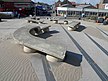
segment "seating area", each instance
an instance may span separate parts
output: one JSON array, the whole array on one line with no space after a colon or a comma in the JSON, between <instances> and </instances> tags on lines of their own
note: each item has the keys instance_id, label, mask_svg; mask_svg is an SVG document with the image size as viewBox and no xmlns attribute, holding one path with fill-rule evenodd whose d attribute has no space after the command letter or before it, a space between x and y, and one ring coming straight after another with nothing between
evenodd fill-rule
<instances>
[{"instance_id":1,"label":"seating area","mask_svg":"<svg viewBox=\"0 0 108 81\"><path fill-rule=\"evenodd\" d=\"M0 53L0 60L1 68L0 72L1 72L0 76L1 81L5 81L9 80L14 81L88 81L102 81L107 80L108 63L108 56L107 58L108 52L108 44L107 39L108 33L108 29L107 25L103 25L102 23L88 22L87 21L70 18L66 18L66 19L62 17L60 18L57 16L55 16L59 18L57 24L54 24L53 21L48 20L50 19L45 19L49 16L42 16L41 15L40 20L45 22L43 24L31 23L27 23L27 21L28 17L24 18L16 19L18 18L12 19L3 19L1 18L3 22L0 22ZM71 31L67 30L70 28ZM67 24L65 23L68 22ZM100 75L101 72L101 77Z\"/></svg>"},{"instance_id":2,"label":"seating area","mask_svg":"<svg viewBox=\"0 0 108 81\"><path fill-rule=\"evenodd\" d=\"M40 20L30 19L29 18L28 23L35 23L40 24L44 22L45 21Z\"/></svg>"},{"instance_id":3,"label":"seating area","mask_svg":"<svg viewBox=\"0 0 108 81\"><path fill-rule=\"evenodd\" d=\"M64 46L55 44L49 41L47 41L43 38L42 38L38 36L45 34L43 33L48 33L49 31L49 27L50 27L52 26L47 24L41 25L43 24L36 26L38 25L32 24L30 24L25 26L21 28L20 28L14 32L14 35L13 33L14 38L19 44L23 45L23 48L24 52L28 52L28 53L32 52L36 52L38 51L42 52L46 54L46 59L50 61L63 61L63 60L65 56L66 50ZM64 19L63 24L68 24L68 30L74 30L78 28L80 24L80 22L73 21L70 23L69 24L67 20L65 20ZM28 20L29 24L30 22L40 24L38 23L43 23L43 20L40 20L40 17L39 20L35 19L30 19ZM58 21L58 19L53 19L53 23L58 24L59 24Z\"/></svg>"},{"instance_id":4,"label":"seating area","mask_svg":"<svg viewBox=\"0 0 108 81\"><path fill-rule=\"evenodd\" d=\"M60 22L59 18L52 17L48 17L45 19L52 21L53 21L54 24L60 24L61 20ZM65 24L68 24L68 20L65 20L61 23Z\"/></svg>"},{"instance_id":5,"label":"seating area","mask_svg":"<svg viewBox=\"0 0 108 81\"><path fill-rule=\"evenodd\" d=\"M43 26L38 26L31 29L30 32L31 34L36 36L37 35L43 34L44 33L49 32L49 27L51 27L51 25L49 25L42 27Z\"/></svg>"},{"instance_id":6,"label":"seating area","mask_svg":"<svg viewBox=\"0 0 108 81\"><path fill-rule=\"evenodd\" d=\"M39 37L38 35L41 34L45 33L49 31L49 27L52 27L48 25L44 26L46 25L39 27L40 26L31 25L27 25L27 26L20 28L14 32L13 36L14 36L15 41L24 46L23 47L24 52L36 52L36 50L40 51L46 54L47 54L46 58L51 61L62 61L64 59L66 50L65 47L55 44L49 41L47 41L44 39Z\"/></svg>"},{"instance_id":7,"label":"seating area","mask_svg":"<svg viewBox=\"0 0 108 81\"><path fill-rule=\"evenodd\" d=\"M77 29L78 27L79 29L80 22L76 21L72 21L72 22L68 24L68 30L73 31Z\"/></svg>"}]
</instances>

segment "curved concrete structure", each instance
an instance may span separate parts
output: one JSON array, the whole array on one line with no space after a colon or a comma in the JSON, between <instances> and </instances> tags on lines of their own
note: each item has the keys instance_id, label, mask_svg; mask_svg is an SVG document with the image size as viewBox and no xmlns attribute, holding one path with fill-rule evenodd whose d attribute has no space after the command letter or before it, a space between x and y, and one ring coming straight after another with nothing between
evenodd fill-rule
<instances>
[{"instance_id":1,"label":"curved concrete structure","mask_svg":"<svg viewBox=\"0 0 108 81\"><path fill-rule=\"evenodd\" d=\"M33 49L25 46L23 46L23 48L24 52L29 53L33 53L37 51Z\"/></svg>"},{"instance_id":2,"label":"curved concrete structure","mask_svg":"<svg viewBox=\"0 0 108 81\"><path fill-rule=\"evenodd\" d=\"M30 50L33 49L34 49L42 52L47 54L48 55L56 57L54 58L62 59L63 60L65 56L66 49L62 46L60 46L51 42L45 40L45 39L38 37L40 36L36 36L41 33L40 32L42 31L39 30L39 26L31 25L30 25L20 28L19 29L15 31L13 35L14 39L24 46L24 51L27 52L33 51L34 50ZM35 35L30 33L31 30L35 31L35 32L37 35L34 36ZM41 25L41 29L42 28L47 28L48 26L47 24L45 27L45 25L42 27ZM37 29L38 30L33 30L33 29ZM27 48L32 48L30 49Z\"/></svg>"}]
</instances>

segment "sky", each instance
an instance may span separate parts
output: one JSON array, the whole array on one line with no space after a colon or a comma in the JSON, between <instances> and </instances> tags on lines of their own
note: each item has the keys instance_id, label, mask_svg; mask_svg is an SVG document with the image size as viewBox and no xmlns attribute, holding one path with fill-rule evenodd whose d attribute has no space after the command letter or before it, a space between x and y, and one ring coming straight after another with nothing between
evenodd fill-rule
<instances>
[{"instance_id":1,"label":"sky","mask_svg":"<svg viewBox=\"0 0 108 81\"><path fill-rule=\"evenodd\" d=\"M79 3L90 3L94 5L100 2L100 0L70 0L68 1ZM33 0L31 1L40 2L44 2L49 4L53 4L55 1L59 1L57 0ZM64 0L60 0L62 1Z\"/></svg>"}]
</instances>

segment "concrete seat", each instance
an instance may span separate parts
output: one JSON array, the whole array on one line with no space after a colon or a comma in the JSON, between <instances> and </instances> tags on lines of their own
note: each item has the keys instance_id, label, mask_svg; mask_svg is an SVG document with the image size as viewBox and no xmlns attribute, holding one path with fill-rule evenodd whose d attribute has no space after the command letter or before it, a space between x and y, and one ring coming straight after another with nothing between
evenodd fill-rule
<instances>
[{"instance_id":1,"label":"concrete seat","mask_svg":"<svg viewBox=\"0 0 108 81\"><path fill-rule=\"evenodd\" d=\"M40 20L40 17L33 16L32 18L31 16L31 19Z\"/></svg>"},{"instance_id":2,"label":"concrete seat","mask_svg":"<svg viewBox=\"0 0 108 81\"><path fill-rule=\"evenodd\" d=\"M46 39L41 38L38 36L33 36L30 32L32 31L30 30L37 29L35 31L37 34L40 33L41 30L46 29L47 25L45 28L45 26L41 27L37 26L33 25L35 26L31 25L27 25L27 26L20 28L13 33L13 38L14 36L15 41L24 46L24 52L35 52L37 50L42 52L48 55L50 55L46 57L46 58L51 60L51 56L52 57L52 61L54 61L54 57L56 62L58 58L58 60L63 60L64 59L66 50L65 47L64 47L60 45L55 44L49 41L44 40Z\"/></svg>"},{"instance_id":3,"label":"concrete seat","mask_svg":"<svg viewBox=\"0 0 108 81\"><path fill-rule=\"evenodd\" d=\"M40 29L44 31L45 34L45 32L49 32L49 27L51 27L51 25L47 25L49 26L45 26Z\"/></svg>"},{"instance_id":4,"label":"concrete seat","mask_svg":"<svg viewBox=\"0 0 108 81\"><path fill-rule=\"evenodd\" d=\"M58 24L58 20L53 20L53 23Z\"/></svg>"},{"instance_id":5,"label":"concrete seat","mask_svg":"<svg viewBox=\"0 0 108 81\"><path fill-rule=\"evenodd\" d=\"M68 21L66 20L65 19L64 24L68 24Z\"/></svg>"},{"instance_id":6,"label":"concrete seat","mask_svg":"<svg viewBox=\"0 0 108 81\"><path fill-rule=\"evenodd\" d=\"M46 25L48 26L40 27L42 26L37 26L31 29L30 29L29 33L36 36L37 35L44 33L49 32L49 27L51 27L51 25Z\"/></svg>"},{"instance_id":7,"label":"concrete seat","mask_svg":"<svg viewBox=\"0 0 108 81\"><path fill-rule=\"evenodd\" d=\"M40 20L30 19L29 18L28 23L35 23L40 24L44 22L45 21Z\"/></svg>"},{"instance_id":8,"label":"concrete seat","mask_svg":"<svg viewBox=\"0 0 108 81\"><path fill-rule=\"evenodd\" d=\"M68 30L72 31L77 29L78 27L79 29L80 22L75 21L71 22L68 26Z\"/></svg>"}]
</instances>

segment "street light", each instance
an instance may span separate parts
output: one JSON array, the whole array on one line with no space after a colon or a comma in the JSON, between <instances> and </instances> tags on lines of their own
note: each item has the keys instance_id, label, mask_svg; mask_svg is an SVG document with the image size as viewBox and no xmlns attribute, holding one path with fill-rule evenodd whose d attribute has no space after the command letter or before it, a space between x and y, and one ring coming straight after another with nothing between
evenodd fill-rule
<instances>
[{"instance_id":1,"label":"street light","mask_svg":"<svg viewBox=\"0 0 108 81\"><path fill-rule=\"evenodd\" d=\"M35 3L34 6L34 12L35 18L33 19L36 19L36 0L31 0Z\"/></svg>"},{"instance_id":2,"label":"street light","mask_svg":"<svg viewBox=\"0 0 108 81\"><path fill-rule=\"evenodd\" d=\"M35 15L35 20L36 18L36 3L34 7Z\"/></svg>"}]
</instances>

